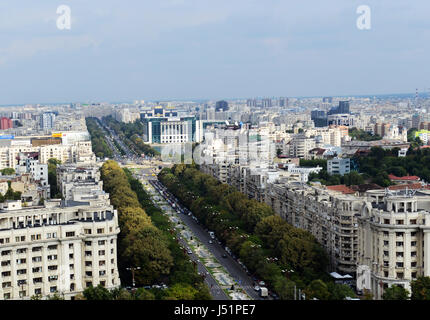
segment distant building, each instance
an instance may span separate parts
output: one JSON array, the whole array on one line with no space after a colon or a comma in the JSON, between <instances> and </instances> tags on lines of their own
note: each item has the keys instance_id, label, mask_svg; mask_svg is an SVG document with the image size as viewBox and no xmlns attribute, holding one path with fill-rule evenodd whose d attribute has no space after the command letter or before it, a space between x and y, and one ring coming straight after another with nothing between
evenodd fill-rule
<instances>
[{"instance_id":1,"label":"distant building","mask_svg":"<svg viewBox=\"0 0 430 320\"><path fill-rule=\"evenodd\" d=\"M326 112L321 110L314 110L312 111L311 112L311 120L315 122L314 123L315 127L325 127L328 125L328 121Z\"/></svg>"},{"instance_id":2,"label":"distant building","mask_svg":"<svg viewBox=\"0 0 430 320\"><path fill-rule=\"evenodd\" d=\"M340 158L335 158L327 161L327 172L331 175L338 174L343 176L344 175L350 173L350 159L348 158L344 159Z\"/></svg>"},{"instance_id":3,"label":"distant building","mask_svg":"<svg viewBox=\"0 0 430 320\"><path fill-rule=\"evenodd\" d=\"M149 112L141 113L141 120L144 128L143 133L144 141L150 143L159 143L163 144L174 143L182 143L195 141L197 128L195 116L178 117L176 112L169 110L165 110L161 107L158 107Z\"/></svg>"},{"instance_id":4,"label":"distant building","mask_svg":"<svg viewBox=\"0 0 430 320\"><path fill-rule=\"evenodd\" d=\"M272 99L268 98L264 99L262 101L262 107L265 108L271 108L272 106Z\"/></svg>"},{"instance_id":5,"label":"distant building","mask_svg":"<svg viewBox=\"0 0 430 320\"><path fill-rule=\"evenodd\" d=\"M0 120L0 128L1 130L5 130L13 127L13 124L12 120L6 117L1 117Z\"/></svg>"},{"instance_id":6,"label":"distant building","mask_svg":"<svg viewBox=\"0 0 430 320\"><path fill-rule=\"evenodd\" d=\"M49 129L53 129L55 125L55 119L56 117L54 113L48 112L47 113L43 113L40 117L40 128L44 130Z\"/></svg>"},{"instance_id":7,"label":"distant building","mask_svg":"<svg viewBox=\"0 0 430 320\"><path fill-rule=\"evenodd\" d=\"M349 101L339 101L339 106L337 107L333 107L328 113L328 115L343 114L350 114L350 108Z\"/></svg>"},{"instance_id":8,"label":"distant building","mask_svg":"<svg viewBox=\"0 0 430 320\"><path fill-rule=\"evenodd\" d=\"M228 102L223 100L221 101L217 101L216 103L215 112L217 112L224 111L224 112L229 110Z\"/></svg>"}]
</instances>

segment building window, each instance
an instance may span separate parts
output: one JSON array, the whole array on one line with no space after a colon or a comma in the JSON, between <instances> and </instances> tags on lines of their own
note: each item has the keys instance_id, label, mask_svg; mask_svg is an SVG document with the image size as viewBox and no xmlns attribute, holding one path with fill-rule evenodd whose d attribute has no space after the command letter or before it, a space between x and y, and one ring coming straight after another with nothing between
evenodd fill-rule
<instances>
[{"instance_id":1,"label":"building window","mask_svg":"<svg viewBox=\"0 0 430 320\"><path fill-rule=\"evenodd\" d=\"M403 262L397 262L396 265L397 268L403 268Z\"/></svg>"},{"instance_id":2,"label":"building window","mask_svg":"<svg viewBox=\"0 0 430 320\"><path fill-rule=\"evenodd\" d=\"M32 267L32 272L35 273L42 272L42 267L34 267L33 269Z\"/></svg>"},{"instance_id":3,"label":"building window","mask_svg":"<svg viewBox=\"0 0 430 320\"><path fill-rule=\"evenodd\" d=\"M56 245L49 245L48 248L48 250L56 250L58 246Z\"/></svg>"},{"instance_id":4,"label":"building window","mask_svg":"<svg viewBox=\"0 0 430 320\"><path fill-rule=\"evenodd\" d=\"M411 267L415 268L417 266L417 262L411 262Z\"/></svg>"},{"instance_id":5,"label":"building window","mask_svg":"<svg viewBox=\"0 0 430 320\"><path fill-rule=\"evenodd\" d=\"M389 272L388 271L384 271L384 277L388 278L387 277L389 276Z\"/></svg>"},{"instance_id":6,"label":"building window","mask_svg":"<svg viewBox=\"0 0 430 320\"><path fill-rule=\"evenodd\" d=\"M390 224L390 220L388 219L384 219L384 224Z\"/></svg>"},{"instance_id":7,"label":"building window","mask_svg":"<svg viewBox=\"0 0 430 320\"><path fill-rule=\"evenodd\" d=\"M396 232L396 237L403 237L403 232Z\"/></svg>"},{"instance_id":8,"label":"building window","mask_svg":"<svg viewBox=\"0 0 430 320\"><path fill-rule=\"evenodd\" d=\"M104 256L105 254L105 250L99 250L98 254L100 255L98 256Z\"/></svg>"},{"instance_id":9,"label":"building window","mask_svg":"<svg viewBox=\"0 0 430 320\"><path fill-rule=\"evenodd\" d=\"M88 267L92 266L92 262L90 261L85 261L85 266Z\"/></svg>"},{"instance_id":10,"label":"building window","mask_svg":"<svg viewBox=\"0 0 430 320\"><path fill-rule=\"evenodd\" d=\"M404 256L403 252L396 252L396 257L403 257Z\"/></svg>"},{"instance_id":11,"label":"building window","mask_svg":"<svg viewBox=\"0 0 430 320\"><path fill-rule=\"evenodd\" d=\"M66 232L66 237L74 237L75 236L75 232Z\"/></svg>"},{"instance_id":12,"label":"building window","mask_svg":"<svg viewBox=\"0 0 430 320\"><path fill-rule=\"evenodd\" d=\"M401 225L405 224L404 223L404 220L396 220L396 224Z\"/></svg>"},{"instance_id":13,"label":"building window","mask_svg":"<svg viewBox=\"0 0 430 320\"><path fill-rule=\"evenodd\" d=\"M98 243L98 245L105 245L105 240L99 240Z\"/></svg>"},{"instance_id":14,"label":"building window","mask_svg":"<svg viewBox=\"0 0 430 320\"><path fill-rule=\"evenodd\" d=\"M12 263L11 262L10 260L5 260L7 261L2 261L1 264L1 266L8 266Z\"/></svg>"},{"instance_id":15,"label":"building window","mask_svg":"<svg viewBox=\"0 0 430 320\"><path fill-rule=\"evenodd\" d=\"M69 259L73 259L74 257L74 255L73 254L69 254Z\"/></svg>"},{"instance_id":16,"label":"building window","mask_svg":"<svg viewBox=\"0 0 430 320\"><path fill-rule=\"evenodd\" d=\"M403 247L403 242L399 241L397 243L396 241L396 246L399 247Z\"/></svg>"},{"instance_id":17,"label":"building window","mask_svg":"<svg viewBox=\"0 0 430 320\"><path fill-rule=\"evenodd\" d=\"M417 242L415 241L411 241L411 246L413 247L417 245Z\"/></svg>"},{"instance_id":18,"label":"building window","mask_svg":"<svg viewBox=\"0 0 430 320\"><path fill-rule=\"evenodd\" d=\"M42 247L33 247L32 250L32 252L37 252L42 250Z\"/></svg>"},{"instance_id":19,"label":"building window","mask_svg":"<svg viewBox=\"0 0 430 320\"><path fill-rule=\"evenodd\" d=\"M57 287L55 286L51 287L50 288L50 292L53 293L57 292Z\"/></svg>"},{"instance_id":20,"label":"building window","mask_svg":"<svg viewBox=\"0 0 430 320\"><path fill-rule=\"evenodd\" d=\"M87 234L92 234L92 230L90 229L84 229L84 233Z\"/></svg>"},{"instance_id":21,"label":"building window","mask_svg":"<svg viewBox=\"0 0 430 320\"><path fill-rule=\"evenodd\" d=\"M104 233L104 228L99 228L101 229L97 229L97 233L100 234Z\"/></svg>"},{"instance_id":22,"label":"building window","mask_svg":"<svg viewBox=\"0 0 430 320\"><path fill-rule=\"evenodd\" d=\"M73 249L74 245L75 244L70 243L72 244L69 244L69 249Z\"/></svg>"},{"instance_id":23,"label":"building window","mask_svg":"<svg viewBox=\"0 0 430 320\"><path fill-rule=\"evenodd\" d=\"M417 256L417 252L416 251L412 251L411 253L411 257L416 257Z\"/></svg>"}]
</instances>

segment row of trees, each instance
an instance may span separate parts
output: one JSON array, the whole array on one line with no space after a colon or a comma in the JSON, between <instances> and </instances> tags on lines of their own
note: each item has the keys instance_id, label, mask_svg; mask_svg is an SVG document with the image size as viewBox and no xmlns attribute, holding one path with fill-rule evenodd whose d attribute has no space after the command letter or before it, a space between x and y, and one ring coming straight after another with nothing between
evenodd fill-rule
<instances>
[{"instance_id":1,"label":"row of trees","mask_svg":"<svg viewBox=\"0 0 430 320\"><path fill-rule=\"evenodd\" d=\"M103 118L103 119L116 133L125 144L131 149L135 151L140 154L144 154L152 157L160 154L160 153L149 145L144 143L144 142L140 136L143 134L144 128L142 123L139 119L132 123L125 123L115 120L112 116L108 116Z\"/></svg>"},{"instance_id":2,"label":"row of trees","mask_svg":"<svg viewBox=\"0 0 430 320\"><path fill-rule=\"evenodd\" d=\"M418 279L411 281L411 296L408 290L403 287L398 285L394 285L384 290L383 297L384 300L405 300L409 299L409 294L411 300L430 300L430 277L423 277L416 278Z\"/></svg>"},{"instance_id":3,"label":"row of trees","mask_svg":"<svg viewBox=\"0 0 430 320\"><path fill-rule=\"evenodd\" d=\"M86 123L87 129L91 137L92 149L96 156L100 158L112 157L113 153L108 144L105 137L106 133L98 126L96 118L86 118Z\"/></svg>"},{"instance_id":4,"label":"row of trees","mask_svg":"<svg viewBox=\"0 0 430 320\"><path fill-rule=\"evenodd\" d=\"M318 165L324 168L318 174L312 173L309 177L309 181L319 181L326 185L334 185L338 184L355 185L370 182L377 184L383 187L387 187L393 184L388 177L389 173L398 176L415 175L420 177L423 181L430 181L430 149L415 149L411 147L408 151L406 157L398 157L398 148L387 150L380 147L372 147L369 153L365 156L357 156L352 159L358 164L360 173L354 172L343 176L337 175L329 175L326 170L327 167L326 160L301 160L300 163L302 166L313 167Z\"/></svg>"},{"instance_id":5,"label":"row of trees","mask_svg":"<svg viewBox=\"0 0 430 320\"><path fill-rule=\"evenodd\" d=\"M201 172L193 165L178 164L169 169L165 168L159 174L160 181L193 212L200 222L215 233L222 243L230 248L247 267L249 271L263 279L283 299L293 299L295 286L307 292L307 298L330 299L343 299L346 295L355 296L348 286L341 286L333 283L325 272L327 267L328 260L326 254L313 236L308 232L294 227L275 214L268 205L249 199L233 187L221 183L214 178ZM320 290L311 289L320 283L328 291L328 295L320 294Z\"/></svg>"},{"instance_id":6,"label":"row of trees","mask_svg":"<svg viewBox=\"0 0 430 320\"><path fill-rule=\"evenodd\" d=\"M397 176L414 175L418 176L423 180L430 181L430 149L416 149L410 148L407 153L406 157L398 157L399 148L395 148L388 150L378 147L373 147L370 152L366 157L359 157L356 159L359 165L360 172L364 173L371 177L371 181L385 187L391 184L387 174L393 174Z\"/></svg>"},{"instance_id":7,"label":"row of trees","mask_svg":"<svg viewBox=\"0 0 430 320\"><path fill-rule=\"evenodd\" d=\"M172 246L173 235L169 235L158 228L142 207L138 197L132 189L127 175L115 161L109 160L101 167L101 174L105 191L109 193L112 205L118 210L118 219L121 232L118 237L118 266L121 279L126 283L131 283L131 275L127 268L141 268L135 271L135 281L137 286L144 286L156 284L161 282L170 285L170 290L159 290L153 294L156 299L180 299L180 287L185 292L189 292L190 284L180 275L181 270L187 276L186 272L175 265L175 259L180 253L184 254L180 249ZM192 297L196 299L205 297L209 298L201 279L191 279L195 285L191 291L196 291ZM174 272L179 269L179 273Z\"/></svg>"},{"instance_id":8,"label":"row of trees","mask_svg":"<svg viewBox=\"0 0 430 320\"><path fill-rule=\"evenodd\" d=\"M380 140L383 138L379 135L376 135L378 134L373 135L370 133L361 129L358 129L354 127L355 128L350 128L348 131L349 136L350 136L354 139L352 140L367 141L373 141Z\"/></svg>"}]
</instances>

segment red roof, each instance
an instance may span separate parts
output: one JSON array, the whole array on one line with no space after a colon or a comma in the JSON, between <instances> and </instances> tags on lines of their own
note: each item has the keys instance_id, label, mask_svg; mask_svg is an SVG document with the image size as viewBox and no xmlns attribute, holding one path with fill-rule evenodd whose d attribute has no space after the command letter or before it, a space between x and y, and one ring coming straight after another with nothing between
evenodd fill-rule
<instances>
[{"instance_id":1,"label":"red roof","mask_svg":"<svg viewBox=\"0 0 430 320\"><path fill-rule=\"evenodd\" d=\"M334 185L332 186L327 186L327 189L333 191L340 192L344 194L354 194L357 192L344 185Z\"/></svg>"},{"instance_id":2,"label":"red roof","mask_svg":"<svg viewBox=\"0 0 430 320\"><path fill-rule=\"evenodd\" d=\"M388 176L390 180L394 180L407 181L418 181L421 179L417 176L410 176L398 177L392 174L389 174Z\"/></svg>"},{"instance_id":3,"label":"red roof","mask_svg":"<svg viewBox=\"0 0 430 320\"><path fill-rule=\"evenodd\" d=\"M409 189L422 189L423 187L421 183L415 183L413 184L404 184L389 186L388 189L391 190L400 190L408 188Z\"/></svg>"}]
</instances>

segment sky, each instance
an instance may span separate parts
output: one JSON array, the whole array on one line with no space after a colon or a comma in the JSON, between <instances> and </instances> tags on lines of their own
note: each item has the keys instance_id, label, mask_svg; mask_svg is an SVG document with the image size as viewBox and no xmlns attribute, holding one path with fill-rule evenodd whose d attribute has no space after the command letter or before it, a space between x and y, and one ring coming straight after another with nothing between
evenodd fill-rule
<instances>
[{"instance_id":1,"label":"sky","mask_svg":"<svg viewBox=\"0 0 430 320\"><path fill-rule=\"evenodd\" d=\"M430 0L405 1L401 0L235 0L69 0L3 0L0 4L0 105L17 104L71 102L114 102L139 100L198 99L220 99L258 97L332 96L401 93L430 90ZM357 29L357 8L361 5L368 5L371 11L371 30ZM57 28L57 9L62 4L71 8L71 30Z\"/></svg>"}]
</instances>

